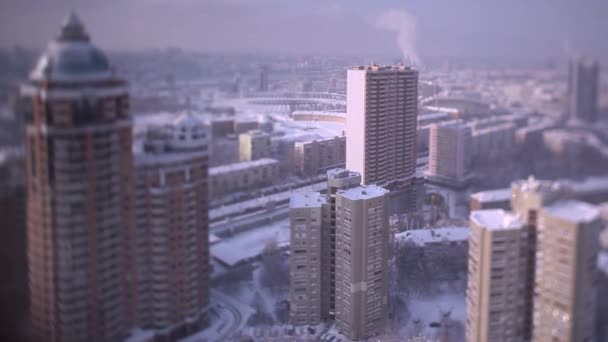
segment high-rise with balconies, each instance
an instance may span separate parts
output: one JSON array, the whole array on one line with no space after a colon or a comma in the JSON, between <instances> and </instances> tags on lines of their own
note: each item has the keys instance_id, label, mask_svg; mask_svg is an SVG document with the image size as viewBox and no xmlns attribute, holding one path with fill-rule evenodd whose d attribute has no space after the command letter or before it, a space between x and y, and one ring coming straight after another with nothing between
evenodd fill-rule
<instances>
[{"instance_id":1,"label":"high-rise with balconies","mask_svg":"<svg viewBox=\"0 0 608 342\"><path fill-rule=\"evenodd\" d=\"M173 123L166 126L148 128L142 147L135 155L137 231L134 255L138 265L136 290L133 304L137 313L139 326L157 331L157 335L170 339L195 331L205 323L206 307L209 301L208 184L208 136L206 128L192 113L186 113L177 117Z\"/></svg>"},{"instance_id":2,"label":"high-rise with balconies","mask_svg":"<svg viewBox=\"0 0 608 342\"><path fill-rule=\"evenodd\" d=\"M418 98L418 72L412 68L404 66L384 66L372 65L352 68L347 73L347 129L346 168L361 174L363 185L375 184L394 189L410 186L416 170L416 149Z\"/></svg>"},{"instance_id":3,"label":"high-rise with balconies","mask_svg":"<svg viewBox=\"0 0 608 342\"><path fill-rule=\"evenodd\" d=\"M125 81L114 73L105 55L91 41L79 19L73 13L66 20L57 38L51 41L30 75L28 82L22 86L22 94L31 105L32 110L26 114L25 140L27 175L27 231L31 332L35 341L122 341L131 322L129 287L136 280L131 275L134 266L128 252L134 247L132 121L129 110L128 88Z\"/></svg>"}]
</instances>

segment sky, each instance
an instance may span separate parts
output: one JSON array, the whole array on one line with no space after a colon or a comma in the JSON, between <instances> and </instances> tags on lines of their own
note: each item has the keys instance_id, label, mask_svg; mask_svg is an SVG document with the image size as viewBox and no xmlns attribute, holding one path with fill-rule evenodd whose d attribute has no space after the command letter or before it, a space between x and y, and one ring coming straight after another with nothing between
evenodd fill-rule
<instances>
[{"instance_id":1,"label":"sky","mask_svg":"<svg viewBox=\"0 0 608 342\"><path fill-rule=\"evenodd\" d=\"M608 30L608 1L604 0L286 0L0 0L0 46L7 47L17 45L32 48L41 48L56 35L63 19L70 10L75 10L83 20L96 43L108 50L130 50L177 47L195 51L341 55L374 54L401 56L402 52L413 59L429 56L452 57L518 57L557 58L586 55L602 59L608 57L608 45L605 37Z\"/></svg>"}]
</instances>

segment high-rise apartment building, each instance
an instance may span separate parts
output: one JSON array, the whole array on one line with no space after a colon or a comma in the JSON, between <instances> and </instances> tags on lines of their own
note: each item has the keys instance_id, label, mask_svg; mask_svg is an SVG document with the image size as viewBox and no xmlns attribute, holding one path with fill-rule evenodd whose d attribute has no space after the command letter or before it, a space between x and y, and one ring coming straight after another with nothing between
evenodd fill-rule
<instances>
[{"instance_id":1,"label":"high-rise apartment building","mask_svg":"<svg viewBox=\"0 0 608 342\"><path fill-rule=\"evenodd\" d=\"M324 317L335 317L335 300L336 278L336 198L338 190L343 190L359 186L361 182L361 174L344 169L335 169L327 172L328 179L327 194L327 198L329 203L328 226L324 231L323 240L323 266L322 270L323 297L328 299L323 299L323 313Z\"/></svg>"},{"instance_id":2,"label":"high-rise apartment building","mask_svg":"<svg viewBox=\"0 0 608 342\"><path fill-rule=\"evenodd\" d=\"M456 120L433 124L430 126L429 156L429 175L452 180L461 181L467 177L470 170L471 158L471 129L461 120Z\"/></svg>"},{"instance_id":3,"label":"high-rise apartment building","mask_svg":"<svg viewBox=\"0 0 608 342\"><path fill-rule=\"evenodd\" d=\"M318 193L311 192L309 193L295 193L291 196L290 205L291 238L290 283L290 322L294 325L315 325L320 323L323 318L322 309L322 268L322 237L323 231L326 227L327 209L327 198Z\"/></svg>"},{"instance_id":4,"label":"high-rise apartment building","mask_svg":"<svg viewBox=\"0 0 608 342\"><path fill-rule=\"evenodd\" d=\"M468 277L466 296L467 310L468 314L466 328L467 341L473 342L496 341L523 341L525 298L521 293L522 287L525 283L527 255L526 250L526 232L523 228L524 223L518 216L500 209L472 211L470 218Z\"/></svg>"},{"instance_id":5,"label":"high-rise apartment building","mask_svg":"<svg viewBox=\"0 0 608 342\"><path fill-rule=\"evenodd\" d=\"M599 249L599 235L602 225L597 207L583 202L572 200L562 200L550 204L540 211L538 222L538 237L536 259L536 285L535 290L533 340L538 341L576 342L593 341L596 302L595 291L595 283L597 279L597 257Z\"/></svg>"},{"instance_id":6,"label":"high-rise apartment building","mask_svg":"<svg viewBox=\"0 0 608 342\"><path fill-rule=\"evenodd\" d=\"M541 209L545 206L557 200L564 195L568 191L560 183L535 179L534 177L529 177L528 179L515 181L511 185L511 190L510 203L513 213L517 215L523 220L526 239L522 245L525 250L525 255L522 255L525 259L524 283L519 295L524 299L524 310L522 314L524 318L523 327L523 335L524 340L531 340L533 327L534 296L535 282L535 273L537 246L538 217Z\"/></svg>"},{"instance_id":7,"label":"high-rise apartment building","mask_svg":"<svg viewBox=\"0 0 608 342\"><path fill-rule=\"evenodd\" d=\"M383 186L397 187L408 186L415 174L417 153L416 146L418 99L418 72L410 67L400 66L384 66L373 65L356 67L347 71L347 130L346 169L361 173L363 185L376 184Z\"/></svg>"},{"instance_id":8,"label":"high-rise apartment building","mask_svg":"<svg viewBox=\"0 0 608 342\"><path fill-rule=\"evenodd\" d=\"M27 175L27 232L31 330L34 340L49 341L121 341L125 336L132 314L129 308L129 289L135 280L130 275L134 266L128 252L134 248L134 211L132 140L132 121L129 111L128 88L124 80L115 74L106 57L91 41L79 19L71 14L66 20L57 38L50 43L30 75L29 81L22 86L22 93L32 104L32 111L26 115L25 139Z\"/></svg>"},{"instance_id":9,"label":"high-rise apartment building","mask_svg":"<svg viewBox=\"0 0 608 342\"><path fill-rule=\"evenodd\" d=\"M599 210L592 205L577 201L564 200L573 195L569 188L557 182L542 181L531 178L512 183L510 198L512 213L506 213L501 209L472 211L471 216L471 234L469 244L469 280L467 292L467 340L474 341L497 340L548 341L583 341L592 340L594 311L593 307L597 251L599 247ZM494 222L499 226L518 221L513 230L519 232L519 239L515 240L515 232L510 240L494 236L485 240L484 236L489 236L489 223ZM516 321L501 315L505 312L518 312ZM516 293L516 298L505 302L502 295ZM508 234L501 229L502 234Z\"/></svg>"},{"instance_id":10,"label":"high-rise apartment building","mask_svg":"<svg viewBox=\"0 0 608 342\"><path fill-rule=\"evenodd\" d=\"M590 60L586 58L582 58L576 60L570 61L568 78L567 101L567 114L569 118L582 120L588 122L594 122L598 119L597 115L599 80L599 64L595 61Z\"/></svg>"},{"instance_id":11,"label":"high-rise apartment building","mask_svg":"<svg viewBox=\"0 0 608 342\"><path fill-rule=\"evenodd\" d=\"M243 162L256 160L264 158L269 158L271 149L270 136L266 133L258 130L254 130L239 135L239 160Z\"/></svg>"},{"instance_id":12,"label":"high-rise apartment building","mask_svg":"<svg viewBox=\"0 0 608 342\"><path fill-rule=\"evenodd\" d=\"M204 310L209 301L209 265L207 172L208 168L208 133L202 123L193 114L182 114L171 125L149 128L143 143L143 149L135 154L137 228L135 258L138 263L136 293L133 304L136 308L139 327L156 330L158 335L173 340L182 331L194 331L203 324L206 314Z\"/></svg>"},{"instance_id":13,"label":"high-rise apartment building","mask_svg":"<svg viewBox=\"0 0 608 342\"><path fill-rule=\"evenodd\" d=\"M352 340L360 340L385 332L388 312L388 245L389 241L388 208L388 191L375 185L357 187L338 191L336 195L336 285L335 298L336 305L335 319L337 328L347 337Z\"/></svg>"}]
</instances>

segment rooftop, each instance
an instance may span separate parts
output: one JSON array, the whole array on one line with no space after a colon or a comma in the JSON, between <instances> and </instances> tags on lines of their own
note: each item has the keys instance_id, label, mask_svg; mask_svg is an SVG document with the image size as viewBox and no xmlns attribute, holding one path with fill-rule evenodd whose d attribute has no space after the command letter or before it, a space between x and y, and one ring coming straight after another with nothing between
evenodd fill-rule
<instances>
[{"instance_id":1,"label":"rooftop","mask_svg":"<svg viewBox=\"0 0 608 342\"><path fill-rule=\"evenodd\" d=\"M517 216L502 209L491 209L487 210L481 210L473 211L470 215L470 220L477 225L485 228L489 230L497 230L518 229L522 227L523 223Z\"/></svg>"},{"instance_id":2,"label":"rooftop","mask_svg":"<svg viewBox=\"0 0 608 342\"><path fill-rule=\"evenodd\" d=\"M278 166L278 161L274 159L266 158L261 159L230 164L218 166L209 169L209 175L214 175L243 170L248 169L254 167L258 167L277 164Z\"/></svg>"},{"instance_id":3,"label":"rooftop","mask_svg":"<svg viewBox=\"0 0 608 342\"><path fill-rule=\"evenodd\" d=\"M481 203L493 202L497 202L510 201L512 194L511 189L507 188L506 189L502 189L488 190L475 193L471 195L471 197Z\"/></svg>"},{"instance_id":4,"label":"rooftop","mask_svg":"<svg viewBox=\"0 0 608 342\"><path fill-rule=\"evenodd\" d=\"M560 200L549 205L544 208L544 211L549 214L557 217L563 220L576 224L589 223L599 218L600 212L596 206L577 200Z\"/></svg>"},{"instance_id":5,"label":"rooftop","mask_svg":"<svg viewBox=\"0 0 608 342\"><path fill-rule=\"evenodd\" d=\"M401 65L384 65L370 64L372 65L360 66L356 66L350 69L353 70L378 71L406 71L415 70L412 68L407 66Z\"/></svg>"},{"instance_id":6,"label":"rooftop","mask_svg":"<svg viewBox=\"0 0 608 342\"><path fill-rule=\"evenodd\" d=\"M327 203L326 197L317 192L294 192L290 198L290 208L320 208L323 204Z\"/></svg>"},{"instance_id":7,"label":"rooftop","mask_svg":"<svg viewBox=\"0 0 608 342\"><path fill-rule=\"evenodd\" d=\"M360 173L348 170L349 169L341 168L335 168L337 169L332 169L327 171L327 175L328 179L341 179L350 178L361 177Z\"/></svg>"},{"instance_id":8,"label":"rooftop","mask_svg":"<svg viewBox=\"0 0 608 342\"><path fill-rule=\"evenodd\" d=\"M363 200L370 199L382 196L390 192L389 191L381 187L374 185L370 185L366 186L360 185L360 186L344 190L338 191L338 194L342 196L351 200Z\"/></svg>"},{"instance_id":9,"label":"rooftop","mask_svg":"<svg viewBox=\"0 0 608 342\"><path fill-rule=\"evenodd\" d=\"M395 235L396 241L411 242L418 246L422 247L428 244L434 243L467 241L469 234L469 227L441 227L443 228L424 229L412 230L399 233Z\"/></svg>"}]
</instances>

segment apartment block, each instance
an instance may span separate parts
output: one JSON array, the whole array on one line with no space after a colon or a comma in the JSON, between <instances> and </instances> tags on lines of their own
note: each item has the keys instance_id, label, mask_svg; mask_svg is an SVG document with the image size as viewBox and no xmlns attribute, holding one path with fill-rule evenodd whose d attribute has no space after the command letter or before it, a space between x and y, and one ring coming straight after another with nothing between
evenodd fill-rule
<instances>
[{"instance_id":1,"label":"apartment block","mask_svg":"<svg viewBox=\"0 0 608 342\"><path fill-rule=\"evenodd\" d=\"M298 174L305 177L315 176L332 169L345 167L346 158L346 136L303 142L296 142L294 148L295 165Z\"/></svg>"},{"instance_id":2,"label":"apartment block","mask_svg":"<svg viewBox=\"0 0 608 342\"><path fill-rule=\"evenodd\" d=\"M431 124L430 128L429 149L429 170L428 174L433 177L438 177L451 180L462 181L467 177L470 170L471 162L471 129L461 119L447 122Z\"/></svg>"},{"instance_id":3,"label":"apartment block","mask_svg":"<svg viewBox=\"0 0 608 342\"><path fill-rule=\"evenodd\" d=\"M520 294L525 281L527 257L526 248L526 233L523 222L518 216L500 209L473 211L470 216L469 254L468 269L468 281L466 294L467 312L466 336L468 341L473 342L498 341L523 341L524 325L525 298Z\"/></svg>"},{"instance_id":4,"label":"apartment block","mask_svg":"<svg viewBox=\"0 0 608 342\"><path fill-rule=\"evenodd\" d=\"M252 161L230 164L214 167L209 169L209 190L210 200L238 191L244 191L270 185L276 180L279 175L279 162L274 159L265 158Z\"/></svg>"},{"instance_id":5,"label":"apartment block","mask_svg":"<svg viewBox=\"0 0 608 342\"><path fill-rule=\"evenodd\" d=\"M135 154L136 204L136 248L132 252L138 266L136 274L136 291L133 300L140 327L157 331L157 339L173 340L185 331L196 331L204 324L206 317L205 309L209 301L209 261L207 172L208 168L208 132L193 114L182 114L169 126L149 128L143 143L144 149Z\"/></svg>"},{"instance_id":6,"label":"apartment block","mask_svg":"<svg viewBox=\"0 0 608 342\"><path fill-rule=\"evenodd\" d=\"M265 132L258 130L254 130L246 133L239 134L239 159L241 162L257 160L270 157L271 147L270 136Z\"/></svg>"},{"instance_id":7,"label":"apartment block","mask_svg":"<svg viewBox=\"0 0 608 342\"><path fill-rule=\"evenodd\" d=\"M324 230L323 239L324 243L323 251L324 255L323 262L323 296L328 299L323 301L323 312L324 316L333 318L335 314L336 269L336 198L338 190L343 190L359 186L361 182L361 176L359 173L350 171L345 169L334 169L327 172L328 179L327 194L329 205L329 215L328 228Z\"/></svg>"},{"instance_id":8,"label":"apartment block","mask_svg":"<svg viewBox=\"0 0 608 342\"><path fill-rule=\"evenodd\" d=\"M416 147L418 100L418 72L410 67L402 66L384 66L372 65L356 67L347 71L347 128L346 169L361 173L363 185L374 184L398 188L403 184L408 184L410 179L415 176L417 151Z\"/></svg>"},{"instance_id":9,"label":"apartment block","mask_svg":"<svg viewBox=\"0 0 608 342\"><path fill-rule=\"evenodd\" d=\"M337 328L347 337L352 340L362 340L383 333L387 324L388 276L388 252L389 232L388 215L389 211L388 190L373 185L369 186L360 186L336 192L336 290L335 294L336 308L335 319Z\"/></svg>"},{"instance_id":10,"label":"apartment block","mask_svg":"<svg viewBox=\"0 0 608 342\"><path fill-rule=\"evenodd\" d=\"M291 241L290 280L290 322L294 325L315 325L320 323L323 318L322 311L322 233L326 228L327 200L325 196L315 192L295 193L291 196L290 205Z\"/></svg>"},{"instance_id":11,"label":"apartment block","mask_svg":"<svg viewBox=\"0 0 608 342\"><path fill-rule=\"evenodd\" d=\"M540 211L538 222L538 237L536 259L536 278L533 337L534 341L578 342L593 341L596 302L597 258L599 247L599 234L602 227L599 210L595 206L575 200L561 200L548 205Z\"/></svg>"}]
</instances>

